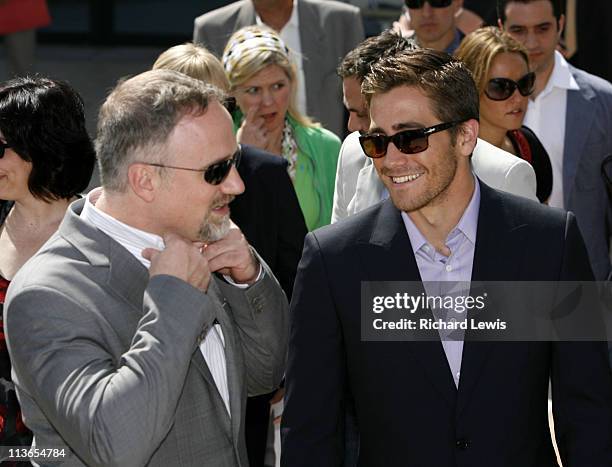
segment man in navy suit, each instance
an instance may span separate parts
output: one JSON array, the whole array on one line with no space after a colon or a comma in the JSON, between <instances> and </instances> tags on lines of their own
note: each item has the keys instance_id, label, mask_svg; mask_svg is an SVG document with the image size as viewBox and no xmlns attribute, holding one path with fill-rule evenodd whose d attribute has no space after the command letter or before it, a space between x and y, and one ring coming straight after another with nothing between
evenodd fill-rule
<instances>
[{"instance_id":1,"label":"man in navy suit","mask_svg":"<svg viewBox=\"0 0 612 467\"><path fill-rule=\"evenodd\" d=\"M612 233L612 210L600 172L603 159L612 152L612 86L609 82L571 66L556 49L563 29L565 20L559 0L502 0L499 4L499 24L513 37L524 44L529 54L530 66L536 73L535 90L530 100L524 123L534 131L549 154L553 168L553 189L549 205L573 211L586 244L595 277L603 281L611 272L609 244Z\"/></svg>"},{"instance_id":2,"label":"man in navy suit","mask_svg":"<svg viewBox=\"0 0 612 467\"><path fill-rule=\"evenodd\" d=\"M430 283L486 281L568 281L593 279L584 243L572 214L490 188L472 174L469 159L476 144L479 125L479 96L470 73L461 62L434 50L420 49L381 59L364 80L363 89L369 102L371 125L360 142L390 194L391 198L344 220L307 234L291 303L290 334L281 464L285 467L328 467L341 465L343 448L341 426L347 387L353 395L360 434L359 467L475 467L558 466L548 424L548 387L551 380L557 445L564 465L609 467L612 456L612 378L604 342L577 342L523 341L509 342L475 341L468 330L463 338L448 341L433 333L428 341L364 340L360 311L363 281L412 281L426 289Z\"/></svg>"}]
</instances>

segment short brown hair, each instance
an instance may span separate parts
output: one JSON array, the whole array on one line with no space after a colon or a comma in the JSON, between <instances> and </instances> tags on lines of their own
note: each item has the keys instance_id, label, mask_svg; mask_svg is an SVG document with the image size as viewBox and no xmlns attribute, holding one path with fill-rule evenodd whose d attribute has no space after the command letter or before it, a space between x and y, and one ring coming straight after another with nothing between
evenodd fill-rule
<instances>
[{"instance_id":1,"label":"short brown hair","mask_svg":"<svg viewBox=\"0 0 612 467\"><path fill-rule=\"evenodd\" d=\"M443 122L462 121L473 119L479 120L479 96L473 79L467 67L460 61L443 52L436 51L431 49L416 49L401 52L394 56L384 58L372 65L371 73L367 75L362 84L362 91L369 103L374 95L388 92L397 87L404 86L413 86L419 88L431 100L433 114ZM451 141L454 143L459 127L451 128Z\"/></svg>"},{"instance_id":2,"label":"short brown hair","mask_svg":"<svg viewBox=\"0 0 612 467\"><path fill-rule=\"evenodd\" d=\"M159 69L148 71L119 83L108 97L100 109L97 130L96 146L102 186L108 191L125 192L128 185L127 176L129 165L139 160L157 163L166 163L169 156L164 151L167 140L181 118L188 114L203 115L212 101L223 102L224 96L219 89L176 71Z\"/></svg>"},{"instance_id":3,"label":"short brown hair","mask_svg":"<svg viewBox=\"0 0 612 467\"><path fill-rule=\"evenodd\" d=\"M416 48L417 46L414 40L404 37L399 33L391 29L382 32L380 35L368 38L359 44L344 57L337 69L337 74L343 79L350 77L354 77L361 82L370 71L372 64L384 57L394 55L403 50Z\"/></svg>"},{"instance_id":4,"label":"short brown hair","mask_svg":"<svg viewBox=\"0 0 612 467\"><path fill-rule=\"evenodd\" d=\"M470 70L476 83L479 93L483 92L486 85L488 73L496 56L502 53L515 53L520 55L529 67L528 53L524 46L514 39L507 33L496 27L491 26L479 29L466 36L455 53L455 57L463 61Z\"/></svg>"}]
</instances>

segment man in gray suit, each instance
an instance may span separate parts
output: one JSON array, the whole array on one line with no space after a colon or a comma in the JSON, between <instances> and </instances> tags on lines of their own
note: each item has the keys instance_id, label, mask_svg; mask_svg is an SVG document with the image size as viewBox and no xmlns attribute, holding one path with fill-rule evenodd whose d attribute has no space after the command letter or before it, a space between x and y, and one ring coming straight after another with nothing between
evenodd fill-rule
<instances>
[{"instance_id":1,"label":"man in gray suit","mask_svg":"<svg viewBox=\"0 0 612 467\"><path fill-rule=\"evenodd\" d=\"M565 21L559 0L505 0L499 3L500 24L509 34L525 45L529 53L530 65L536 73L535 90L530 100L524 123L534 131L550 156L553 170L553 188L549 204L574 212L588 251L591 264L596 279L602 280L609 276L611 269L609 243L612 232L612 210L600 172L603 159L612 152L612 86L609 82L571 66L556 49Z\"/></svg>"},{"instance_id":2,"label":"man in gray suit","mask_svg":"<svg viewBox=\"0 0 612 467\"><path fill-rule=\"evenodd\" d=\"M292 58L296 62L298 79L297 103L299 110L321 122L323 126L340 136L344 134L344 115L341 103L340 83L335 71L338 64L345 54L363 40L364 34L361 16L358 8L332 0L241 0L195 18L193 42L201 43L220 57L228 39L236 30L249 25L263 23L276 30L294 53Z\"/></svg>"},{"instance_id":3,"label":"man in gray suit","mask_svg":"<svg viewBox=\"0 0 612 467\"><path fill-rule=\"evenodd\" d=\"M230 221L228 203L245 188L235 168L240 156L229 116L216 89L171 70L151 70L118 85L101 108L96 146L103 186L71 205L58 231L15 277L7 298L4 318L15 383L27 426L32 429L39 462L64 461L64 465L247 466L243 414L247 396L273 391L282 377L285 362L287 300L271 272Z\"/></svg>"},{"instance_id":4,"label":"man in gray suit","mask_svg":"<svg viewBox=\"0 0 612 467\"><path fill-rule=\"evenodd\" d=\"M346 55L337 70L343 84L344 105L349 113L348 128L352 133L343 142L338 161L332 215L332 223L361 211L387 198L388 194L375 169L372 159L365 156L359 144L359 134L367 131L370 124L370 117L365 98L361 92L361 84L373 64L381 58L394 55L404 50L418 46L409 39L404 38L392 30L384 31L378 36L367 39ZM471 160L473 172L484 182L494 188L536 200L536 183L535 172L529 163L494 146L479 138Z\"/></svg>"}]
</instances>

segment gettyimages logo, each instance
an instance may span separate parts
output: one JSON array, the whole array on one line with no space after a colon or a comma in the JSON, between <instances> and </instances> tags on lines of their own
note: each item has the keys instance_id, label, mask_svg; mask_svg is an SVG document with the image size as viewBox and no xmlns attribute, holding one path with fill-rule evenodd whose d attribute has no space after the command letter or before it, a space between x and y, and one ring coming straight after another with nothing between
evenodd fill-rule
<instances>
[{"instance_id":1,"label":"gettyimages logo","mask_svg":"<svg viewBox=\"0 0 612 467\"><path fill-rule=\"evenodd\" d=\"M607 341L606 327L612 331L612 286L608 283L586 282L368 282L362 282L361 293L361 338L366 341L471 340L481 341Z\"/></svg>"}]
</instances>

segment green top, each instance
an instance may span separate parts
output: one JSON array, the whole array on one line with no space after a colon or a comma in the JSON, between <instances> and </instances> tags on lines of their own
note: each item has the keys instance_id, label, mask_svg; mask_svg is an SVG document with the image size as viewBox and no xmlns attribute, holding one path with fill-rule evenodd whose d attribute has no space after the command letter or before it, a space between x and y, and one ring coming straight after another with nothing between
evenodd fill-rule
<instances>
[{"instance_id":1,"label":"green top","mask_svg":"<svg viewBox=\"0 0 612 467\"><path fill-rule=\"evenodd\" d=\"M294 187L301 208L309 231L329 224L331 219L336 169L341 143L340 139L330 131L320 127L306 127L300 124L287 113L287 121L292 128L298 149ZM242 115L239 111L234 114L234 128L236 132L242 122Z\"/></svg>"}]
</instances>

